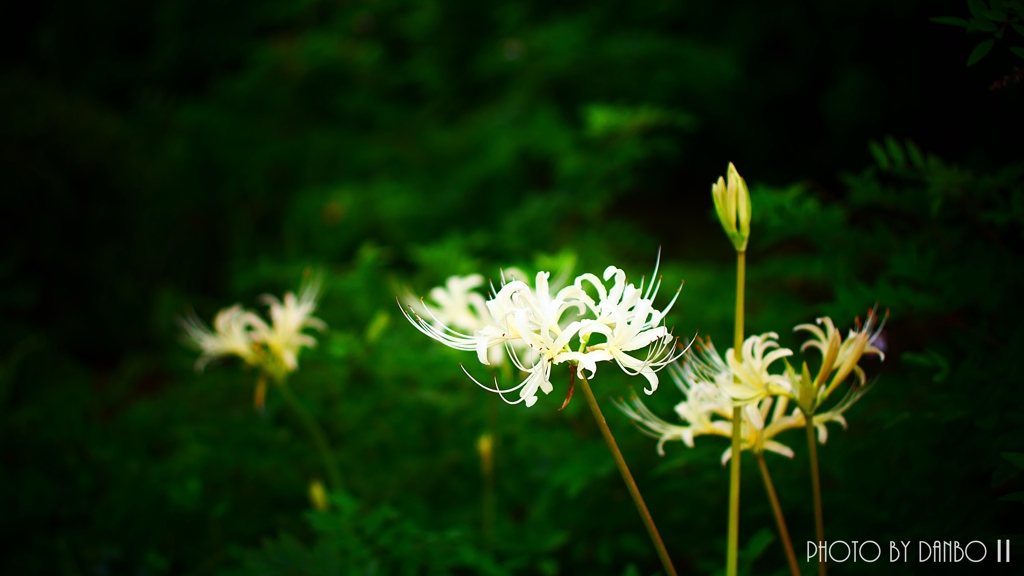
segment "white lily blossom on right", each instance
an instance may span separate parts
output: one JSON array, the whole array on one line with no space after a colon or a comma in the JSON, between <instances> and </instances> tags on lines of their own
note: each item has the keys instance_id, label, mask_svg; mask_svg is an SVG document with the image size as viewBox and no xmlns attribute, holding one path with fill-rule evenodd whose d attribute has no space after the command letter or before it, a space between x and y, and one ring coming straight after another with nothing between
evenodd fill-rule
<instances>
[{"instance_id":1,"label":"white lily blossom on right","mask_svg":"<svg viewBox=\"0 0 1024 576\"><path fill-rule=\"evenodd\" d=\"M692 449L695 445L695 437L703 435L731 438L735 424L733 407L734 403L714 384L701 377L696 377L701 359L691 355L681 368L676 363L670 367L671 377L683 393L684 399L674 407L681 424L676 424L666 421L655 414L634 394L628 401L618 400L617 407L636 423L641 432L658 439L657 450L660 456L665 456L664 445L676 439ZM780 434L789 430L805 428L806 418L800 408L795 406L790 409L790 396L781 395L743 404L741 430L741 449L757 452L772 452L791 458L795 455L793 450L776 439ZM813 416L818 442L825 445L828 437L827 423L836 422L846 429L847 425L844 414L868 389L860 388L851 391L831 410ZM721 460L723 465L732 457L731 445L722 454Z\"/></svg>"},{"instance_id":2,"label":"white lily blossom on right","mask_svg":"<svg viewBox=\"0 0 1024 576\"><path fill-rule=\"evenodd\" d=\"M675 365L670 370L673 379L684 395L684 400L675 406L675 412L683 424L673 424L662 419L649 410L635 394L628 403L620 400L617 407L637 424L641 431L648 435L658 439L657 449L659 454L665 456L664 445L667 441L680 440L690 448L694 448L694 437L702 435L713 435L731 439L735 425L732 402L713 384L689 378L686 373L688 368ZM803 427L805 421L799 410L786 414L789 399L785 396L777 398L764 398L755 403L746 403L741 413L741 450L760 452L770 451L792 458L794 451L774 438L779 434L790 429ZM721 459L723 466L732 456L731 445L723 453Z\"/></svg>"}]
</instances>

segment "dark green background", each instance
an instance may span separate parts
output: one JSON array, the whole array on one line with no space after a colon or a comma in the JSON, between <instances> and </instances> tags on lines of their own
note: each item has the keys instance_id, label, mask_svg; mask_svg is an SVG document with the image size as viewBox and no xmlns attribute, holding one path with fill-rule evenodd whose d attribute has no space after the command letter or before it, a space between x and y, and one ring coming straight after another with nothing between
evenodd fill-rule
<instances>
[{"instance_id":1,"label":"dark green background","mask_svg":"<svg viewBox=\"0 0 1024 576\"><path fill-rule=\"evenodd\" d=\"M582 399L558 413L567 374L555 373L556 392L531 408L504 406L471 384L457 366L474 359L424 338L401 318L393 297L407 286L422 294L451 274L482 273L494 279L501 265L543 270L575 254L577 273L624 266L633 280L650 271L659 245L666 288L687 281L668 323L685 336L699 330L725 347L731 337L733 267L731 247L711 215L709 186L733 160L753 188L754 216L748 283L748 330L781 332L784 344L799 345L789 328L827 313L844 329L876 302L891 309L885 363L863 363L880 381L821 449L827 537L846 540L985 540L1010 537L1017 545L1014 565L842 564L834 574L1020 571L1024 558L1020 470L1001 453L1024 452L1020 357L1024 175L1020 85L987 90L1021 61L1000 44L977 66L964 67L976 38L927 18L968 15L961 2L477 2L377 0L223 2L119 1L29 3L4 18L0 55L0 187L4 192L0 261L0 572L7 574L259 574L398 573L653 574L660 566ZM253 373L227 361L196 375L174 319L193 308L206 320L234 301L255 308L257 295L294 290L309 267L326 271L326 290L318 315L332 327L302 359L293 386L336 444L350 497L329 513L308 516L307 485L322 472L300 426L271 389L265 414L252 410ZM608 365L593 383L681 573L711 574L724 564L727 473L717 462L725 441L699 437L695 450L671 443L664 458L606 401L640 385ZM746 572L786 573L771 517L753 461L745 459L741 538ZM793 432L794 461L768 456L800 556L813 532L805 447ZM478 535L482 484L474 442L489 425L497 430L497 545L488 553ZM666 377L649 404L667 419L681 395Z\"/></svg>"}]
</instances>

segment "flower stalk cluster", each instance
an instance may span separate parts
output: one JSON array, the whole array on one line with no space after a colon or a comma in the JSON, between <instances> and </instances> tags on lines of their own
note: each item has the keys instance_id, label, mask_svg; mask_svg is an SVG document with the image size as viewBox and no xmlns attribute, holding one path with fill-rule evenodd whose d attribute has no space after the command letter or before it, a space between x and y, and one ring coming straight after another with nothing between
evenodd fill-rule
<instances>
[{"instance_id":1,"label":"flower stalk cluster","mask_svg":"<svg viewBox=\"0 0 1024 576\"><path fill-rule=\"evenodd\" d=\"M693 351L683 363L670 366L669 373L685 398L674 407L680 423L671 423L657 416L634 394L628 402L620 400L617 406L640 427L641 431L658 439L657 450L663 456L666 442L677 440L692 448L696 437L703 435L730 437L737 431L734 409L740 406L742 417L738 431L741 441L741 450L760 454L772 452L791 458L795 455L793 449L775 439L783 432L806 427L809 415L811 424L817 431L817 441L823 445L828 439L827 422L837 423L846 428L847 423L843 415L869 388L857 383L830 409L808 414L797 402L791 367L783 373L773 374L767 371L773 363L794 353L777 345L775 332L749 337L744 343L743 362L734 362L734 350L729 348L723 356L718 353L709 338L694 343ZM721 454L723 466L733 457L730 446ZM851 331L850 340L861 333Z\"/></svg>"},{"instance_id":2,"label":"flower stalk cluster","mask_svg":"<svg viewBox=\"0 0 1024 576\"><path fill-rule=\"evenodd\" d=\"M595 376L599 362L614 362L627 374L646 378L648 395L658 389L658 371L681 357L687 349L677 347L677 338L664 325L664 320L679 294L679 290L663 310L653 306L661 284L660 278L645 285L643 279L638 287L628 281L623 270L609 265L600 277L588 272L577 277L571 285L553 286L548 272L538 272L532 287L523 280L502 278L500 288L492 287L492 297L487 301L470 291L483 283L480 276L450 278L444 288L435 288L430 294L434 304L409 303L402 313L420 332L452 348L476 353L479 363L489 365L507 362L526 376L515 386L502 391L495 376L493 389L470 377L478 386L498 394L507 404L535 405L538 391L550 394L554 388L551 382L552 367L568 363L570 379L563 409L572 397L574 379L578 378L589 406L667 574L675 576L676 572L656 526L601 411L588 381ZM504 395L518 391L518 400L508 400ZM480 450L486 473L487 461Z\"/></svg>"},{"instance_id":3,"label":"flower stalk cluster","mask_svg":"<svg viewBox=\"0 0 1024 576\"><path fill-rule=\"evenodd\" d=\"M670 367L671 375L685 397L674 409L681 423L671 423L657 416L634 394L627 402L620 400L617 406L646 434L658 439L657 451L664 456L664 444L676 439L693 448L697 435L730 437L732 445L723 452L722 465L731 461L726 575L737 574L740 452L749 451L756 456L793 575L799 576L799 569L778 500L763 456L766 451L793 458L793 450L777 438L786 431L805 428L810 454L817 540L825 541L817 458L817 443L824 444L828 437L827 423L834 422L846 428L845 412L871 388L860 362L864 356L875 355L884 360L884 345L881 336L885 322L874 309L844 338L830 318L819 318L816 324L799 324L794 331L810 332L810 338L799 348L801 353L816 349L821 355L821 366L814 376L804 360L798 373L788 361L795 352L778 344L778 334L771 332L744 338L745 254L750 234L751 206L748 188L733 164L729 164L727 179L721 178L711 187L717 217L737 252L737 283L734 346L720 356L709 339L698 343L682 365ZM853 378L841 399L825 409L829 397ZM826 565L819 564L819 574L826 575Z\"/></svg>"},{"instance_id":4,"label":"flower stalk cluster","mask_svg":"<svg viewBox=\"0 0 1024 576\"><path fill-rule=\"evenodd\" d=\"M865 355L876 355L884 359L880 338L883 322L872 309L865 321L843 338L828 317L817 320L824 330L809 324L798 325L795 330L811 332L812 337L803 344L801 351L822 350L823 364L816 376L812 377L805 361L799 374L785 361L794 351L779 346L775 332L751 336L745 340L739 361L733 349L720 356L709 339L697 342L682 365L671 365L669 372L685 398L674 408L680 423L672 423L657 416L636 396L618 403L619 409L635 422L641 431L657 439L657 451L663 456L666 442L677 440L692 448L697 436L739 437L740 451L751 451L757 459L786 549L792 573L799 574L783 517L763 456L770 451L793 459L794 451L777 438L786 431L803 428L808 431L809 448L812 452L812 484L819 541L824 539L815 443L825 444L828 438L827 424L831 422L847 427L844 413L871 388L859 362ZM822 405L839 386L852 379L841 399L826 409ZM722 454L723 465L736 457L731 445ZM785 364L783 371L769 369L780 360Z\"/></svg>"}]
</instances>

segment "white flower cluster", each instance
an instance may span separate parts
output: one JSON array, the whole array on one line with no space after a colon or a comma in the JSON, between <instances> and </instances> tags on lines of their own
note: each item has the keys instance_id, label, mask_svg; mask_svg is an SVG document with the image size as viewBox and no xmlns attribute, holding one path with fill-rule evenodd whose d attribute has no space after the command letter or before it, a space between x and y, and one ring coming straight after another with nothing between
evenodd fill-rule
<instances>
[{"instance_id":1,"label":"white flower cluster","mask_svg":"<svg viewBox=\"0 0 1024 576\"><path fill-rule=\"evenodd\" d=\"M513 366L528 374L523 381L510 389L490 388L473 380L483 388L501 395L519 390L519 399L508 403L525 402L528 407L536 403L538 390L549 393L554 389L550 380L552 367L565 362L575 366L579 377L593 378L599 362L612 360L629 375L643 375L650 385L646 393L651 394L658 386L657 371L680 357L686 350L676 348L676 339L662 323L679 292L664 310L655 309L653 303L660 286L660 280L638 287L628 282L624 270L609 265L601 279L589 273L578 276L572 284L556 289L549 285L549 272L539 272L532 287L523 280L504 280L488 301L464 289L482 284L480 276L448 279L447 289L431 293L443 314L435 314L436 308L423 305L430 322L411 309L403 312L408 320L423 333L454 349L476 352L478 360L486 366L496 362L506 353Z\"/></svg>"},{"instance_id":2,"label":"white flower cluster","mask_svg":"<svg viewBox=\"0 0 1024 576\"><path fill-rule=\"evenodd\" d=\"M633 396L628 403L620 401L618 407L638 424L641 432L658 439L657 450L660 455L664 455L664 443L673 440L680 440L689 447L694 447L694 437L702 435L715 435L731 439L735 423L732 404L724 400L719 390L705 382L688 382L685 375L677 368L671 372L673 379L683 391L685 399L674 408L683 425L669 423L657 416L647 408L639 398ZM773 438L778 434L789 429L803 427L805 419L798 409L787 415L788 397L777 398L766 398L754 403L746 404L742 412L741 450L772 451L789 457L793 457L793 450ZM731 445L723 452L721 460L723 465L732 457Z\"/></svg>"},{"instance_id":3,"label":"white flower cluster","mask_svg":"<svg viewBox=\"0 0 1024 576\"><path fill-rule=\"evenodd\" d=\"M321 320L312 316L320 289L319 277L315 277L302 288L298 297L292 292L286 293L282 301L271 295L265 295L259 298L269 306L270 325L258 315L237 304L219 311L214 321L214 330L210 330L194 313L180 320L188 340L203 353L196 363L196 370L201 371L208 362L216 358L236 355L249 365L258 367L275 377L282 377L298 368L297 356L302 347L312 347L316 345L316 340L302 331L309 327L323 332L327 325Z\"/></svg>"},{"instance_id":4,"label":"white flower cluster","mask_svg":"<svg viewBox=\"0 0 1024 576\"><path fill-rule=\"evenodd\" d=\"M864 325L859 324L843 340L830 318L819 318L817 323L826 326L824 331L814 325L802 324L794 329L812 332L812 337L800 349L814 348L822 352L822 366L816 378L811 378L805 362L799 375L788 365L784 374L769 374L769 368L775 361L794 355L791 350L779 347L775 332L752 336L744 342L739 361L731 348L721 357L710 341L699 342L682 366L673 365L669 371L685 398L674 408L683 425L670 423L658 417L635 396L627 402L620 401L618 407L647 434L659 439L657 449L664 456L664 442L678 439L690 447L694 447L694 437L700 435L732 436L734 424L734 407L742 406L741 450L770 451L792 457L793 451L773 438L787 430L805 427L808 417L812 418L820 443L825 444L828 434L825 423L836 422L846 428L847 424L843 414L870 389L863 370L858 364L863 355L874 354L884 359L880 337L884 319L879 324L877 314L871 310ZM820 405L852 373L857 379L843 397L828 410L819 412ZM730 447L722 455L723 464L732 456ZM791 401L797 404L789 411Z\"/></svg>"}]
</instances>

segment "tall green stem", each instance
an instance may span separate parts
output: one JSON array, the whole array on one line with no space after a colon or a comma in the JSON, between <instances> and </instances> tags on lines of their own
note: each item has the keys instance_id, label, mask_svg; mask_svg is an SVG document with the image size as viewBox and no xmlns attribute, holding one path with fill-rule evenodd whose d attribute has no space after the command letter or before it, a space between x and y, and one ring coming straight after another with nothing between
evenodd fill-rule
<instances>
[{"instance_id":1,"label":"tall green stem","mask_svg":"<svg viewBox=\"0 0 1024 576\"><path fill-rule=\"evenodd\" d=\"M819 546L825 542L824 535L823 518L819 471L815 433L815 428L813 422L813 415L805 415L808 446L809 450L813 495L815 511L816 536ZM827 576L826 564L824 555L819 554L819 576Z\"/></svg>"},{"instance_id":2,"label":"tall green stem","mask_svg":"<svg viewBox=\"0 0 1024 576\"><path fill-rule=\"evenodd\" d=\"M289 387L287 381L281 380L277 384L286 402L302 423L311 437L316 448L319 453L328 478L331 489L337 491L342 489L341 478L333 454L322 430L313 416L305 409Z\"/></svg>"},{"instance_id":3,"label":"tall green stem","mask_svg":"<svg viewBox=\"0 0 1024 576\"><path fill-rule=\"evenodd\" d=\"M494 544L495 490L493 467L493 455L494 443L493 436L489 433L485 433L477 440L477 447L481 463L481 471L483 484L482 497L482 536L485 549L489 551L493 550Z\"/></svg>"},{"instance_id":4,"label":"tall green stem","mask_svg":"<svg viewBox=\"0 0 1024 576\"><path fill-rule=\"evenodd\" d=\"M739 513L740 481L740 466L742 422L742 408L735 407L733 413L732 455L731 459L727 551L727 561L726 570L727 576L736 576L738 567ZM744 319L745 255L745 251L737 251L737 281L734 338L734 356L737 361L742 361L742 355L741 351L743 343Z\"/></svg>"},{"instance_id":5,"label":"tall green stem","mask_svg":"<svg viewBox=\"0 0 1024 576\"><path fill-rule=\"evenodd\" d=\"M644 523L658 555L668 576L676 576L677 574L657 529L645 503L601 411L597 401L587 380L581 377L579 380L595 420L599 427L631 496Z\"/></svg>"},{"instance_id":6,"label":"tall green stem","mask_svg":"<svg viewBox=\"0 0 1024 576\"><path fill-rule=\"evenodd\" d=\"M484 474L484 483L482 524L485 549L488 551L493 551L495 542L494 523L496 503L493 471L489 465Z\"/></svg>"},{"instance_id":7,"label":"tall green stem","mask_svg":"<svg viewBox=\"0 0 1024 576\"><path fill-rule=\"evenodd\" d=\"M770 501L772 506L780 536L785 550L791 573L794 576L800 576L800 572L781 506L774 488L764 457L763 452L755 452L765 486Z\"/></svg>"},{"instance_id":8,"label":"tall green stem","mask_svg":"<svg viewBox=\"0 0 1024 576\"><path fill-rule=\"evenodd\" d=\"M744 309L745 287L745 251L737 251L737 276L736 299L734 334L734 355L737 360L741 360L741 350L744 339Z\"/></svg>"}]
</instances>

